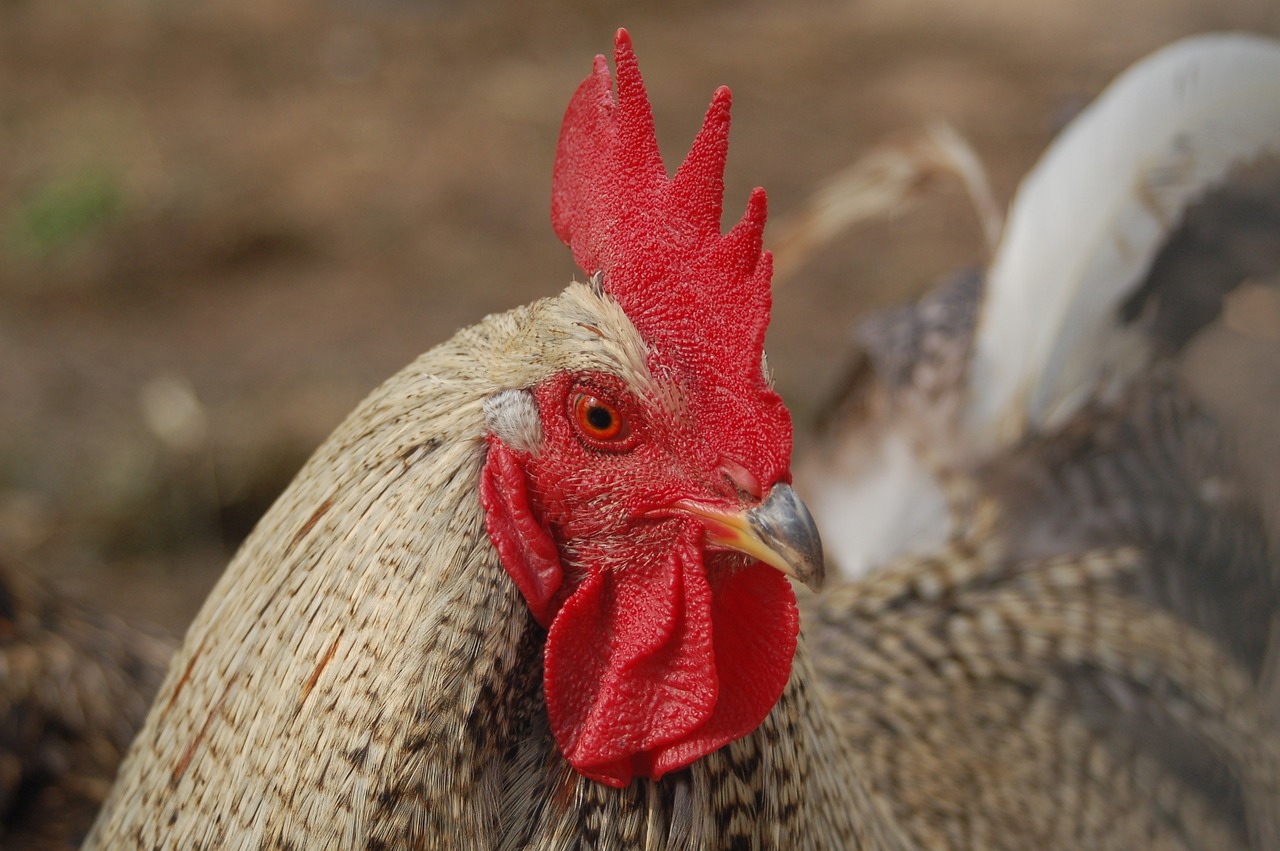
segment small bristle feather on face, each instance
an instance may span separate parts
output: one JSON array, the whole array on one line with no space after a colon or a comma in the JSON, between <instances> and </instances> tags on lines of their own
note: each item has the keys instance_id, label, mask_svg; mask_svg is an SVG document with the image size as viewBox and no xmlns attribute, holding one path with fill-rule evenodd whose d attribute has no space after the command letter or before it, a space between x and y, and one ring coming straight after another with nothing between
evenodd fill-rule
<instances>
[{"instance_id":1,"label":"small bristle feather on face","mask_svg":"<svg viewBox=\"0 0 1280 851\"><path fill-rule=\"evenodd\" d=\"M593 283L589 291L602 311L619 311L635 343L634 368L621 374L601 369L559 372L531 387L507 390L487 404L488 452L480 484L487 529L504 567L546 631L544 681L548 715L559 749L579 773L610 786L625 786L635 776L659 778L756 729L776 703L788 681L799 629L795 598L784 573L813 585L821 580L822 553L811 518L790 487L791 421L763 370L763 340L769 318L771 257L762 249L765 195L757 188L741 221L726 235L720 229L730 98L727 88L717 91L690 153L673 178L668 178L654 135L652 116L629 37L621 30L616 38L617 100L602 56L567 108L554 171L552 223ZM589 334L607 335L602 323L583 327Z\"/></svg>"}]
</instances>

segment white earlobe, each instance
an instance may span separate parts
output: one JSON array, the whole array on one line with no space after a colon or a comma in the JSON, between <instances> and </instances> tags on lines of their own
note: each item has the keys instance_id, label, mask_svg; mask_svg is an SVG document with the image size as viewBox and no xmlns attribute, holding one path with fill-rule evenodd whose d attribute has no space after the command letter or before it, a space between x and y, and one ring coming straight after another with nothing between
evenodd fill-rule
<instances>
[{"instance_id":1,"label":"white earlobe","mask_svg":"<svg viewBox=\"0 0 1280 851\"><path fill-rule=\"evenodd\" d=\"M538 409L532 393L525 389L508 389L494 393L485 399L483 407L487 431L496 437L513 450L535 453L539 450L543 439L543 433Z\"/></svg>"}]
</instances>

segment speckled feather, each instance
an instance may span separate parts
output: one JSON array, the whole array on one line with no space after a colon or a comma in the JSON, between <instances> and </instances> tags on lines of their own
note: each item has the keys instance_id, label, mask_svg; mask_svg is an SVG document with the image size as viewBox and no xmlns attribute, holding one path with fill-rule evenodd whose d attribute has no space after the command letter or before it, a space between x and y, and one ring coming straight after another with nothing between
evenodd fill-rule
<instances>
[{"instance_id":1,"label":"speckled feather","mask_svg":"<svg viewBox=\"0 0 1280 851\"><path fill-rule=\"evenodd\" d=\"M1271 848L1277 841L1275 799L1280 792L1280 739L1256 689L1256 678L1208 636L1128 590L1139 572L1156 568L1136 549L1100 549L1023 561L1010 556L999 530L987 526L974 539L957 541L930 561L907 561L830 593L815 605L808 633L820 680L830 687L835 718L867 761L866 776L920 847L1063 848Z\"/></svg>"}]
</instances>

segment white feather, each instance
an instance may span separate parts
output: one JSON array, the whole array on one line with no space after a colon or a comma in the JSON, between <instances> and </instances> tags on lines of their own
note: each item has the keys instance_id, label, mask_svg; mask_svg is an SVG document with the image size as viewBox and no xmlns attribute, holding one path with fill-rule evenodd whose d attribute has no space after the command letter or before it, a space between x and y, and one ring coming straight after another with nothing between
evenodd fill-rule
<instances>
[{"instance_id":1,"label":"white feather","mask_svg":"<svg viewBox=\"0 0 1280 851\"><path fill-rule=\"evenodd\" d=\"M1248 35L1207 35L1180 41L1151 55L1124 72L1054 142L1022 183L1012 203L1005 232L991 266L968 379L970 404L965 416L967 432L979 449L992 450L1024 432L1058 424L1107 382L1123 379L1125 369L1141 366L1139 331L1123 331L1116 321L1118 307L1143 279L1166 237L1176 228L1186 208L1237 167L1280 152L1280 42Z\"/></svg>"},{"instance_id":2,"label":"white feather","mask_svg":"<svg viewBox=\"0 0 1280 851\"><path fill-rule=\"evenodd\" d=\"M906 438L894 429L885 429L875 435L872 443L865 434L860 441L846 442L832 456L810 464L798 482L803 482L806 502L811 506L820 527L828 560L847 579L855 579L905 553L924 554L942 547L952 532L946 496L933 470L921 460Z\"/></svg>"}]
</instances>

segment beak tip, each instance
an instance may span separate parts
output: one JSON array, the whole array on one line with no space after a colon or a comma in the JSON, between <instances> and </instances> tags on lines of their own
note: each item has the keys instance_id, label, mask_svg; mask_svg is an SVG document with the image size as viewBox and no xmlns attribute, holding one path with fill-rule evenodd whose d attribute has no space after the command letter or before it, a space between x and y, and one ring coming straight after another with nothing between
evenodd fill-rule
<instances>
[{"instance_id":1,"label":"beak tip","mask_svg":"<svg viewBox=\"0 0 1280 851\"><path fill-rule=\"evenodd\" d=\"M818 569L805 578L800 581L813 593L820 593L824 585L825 579L825 565L819 565Z\"/></svg>"},{"instance_id":2,"label":"beak tip","mask_svg":"<svg viewBox=\"0 0 1280 851\"><path fill-rule=\"evenodd\" d=\"M771 547L781 558L786 567L776 564L783 573L800 582L816 593L821 590L825 576L825 561L821 539L812 515L791 486L780 482L774 486L763 503L746 514L750 524L759 536L770 543Z\"/></svg>"}]
</instances>

